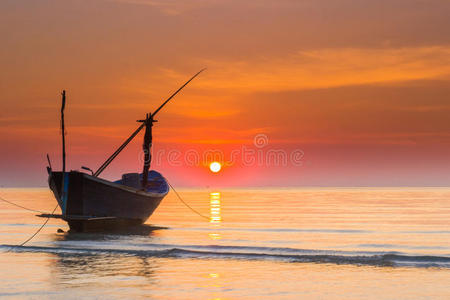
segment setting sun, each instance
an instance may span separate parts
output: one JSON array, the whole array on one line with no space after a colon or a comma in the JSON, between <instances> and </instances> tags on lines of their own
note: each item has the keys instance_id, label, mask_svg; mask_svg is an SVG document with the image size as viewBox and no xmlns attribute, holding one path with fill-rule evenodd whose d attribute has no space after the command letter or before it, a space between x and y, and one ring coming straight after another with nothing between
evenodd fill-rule
<instances>
[{"instance_id":1,"label":"setting sun","mask_svg":"<svg viewBox=\"0 0 450 300\"><path fill-rule=\"evenodd\" d=\"M220 171L222 167L220 163L218 162L211 162L209 166L210 170L214 173L216 173Z\"/></svg>"}]
</instances>

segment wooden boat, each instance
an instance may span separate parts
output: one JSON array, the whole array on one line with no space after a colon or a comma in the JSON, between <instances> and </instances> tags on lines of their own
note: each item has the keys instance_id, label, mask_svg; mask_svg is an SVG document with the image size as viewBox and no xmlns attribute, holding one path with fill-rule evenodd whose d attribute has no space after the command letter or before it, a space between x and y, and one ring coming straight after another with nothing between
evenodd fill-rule
<instances>
[{"instance_id":1,"label":"wooden boat","mask_svg":"<svg viewBox=\"0 0 450 300\"><path fill-rule=\"evenodd\" d=\"M143 224L152 214L169 191L169 187L163 176L159 173L155 171L149 171L149 183L152 183L145 189L140 189L138 181L134 182L128 179L112 182L84 173L77 171L64 172L65 189L66 197L62 197L61 189L62 183L63 173L50 171L48 180L50 188L53 192L57 200L62 212L61 218L66 221L72 231L84 231L108 229L117 229L126 226L130 226ZM142 178L142 176L137 176L137 178Z\"/></svg>"},{"instance_id":2,"label":"wooden boat","mask_svg":"<svg viewBox=\"0 0 450 300\"><path fill-rule=\"evenodd\" d=\"M190 79L173 94L156 110L152 113L147 114L145 120L139 120L142 124L105 162L95 173L87 167L81 168L92 172L90 174L78 171L72 171L66 172L65 135L62 134L62 171L57 172L53 171L49 157L47 170L49 175L48 182L61 210L61 215L40 215L44 217L54 217L64 219L68 224L71 231L88 231L95 230L116 229L143 224L154 212L162 200L169 193L169 184L161 174L153 170L149 170L151 161L150 148L152 144L152 129L155 115L180 91L192 80L204 70L201 70ZM103 171L128 144L144 127L145 131L143 148L145 155L143 173L133 173L123 174L121 179L113 182L98 177ZM61 121L61 128L63 133L65 132L64 124L65 90L62 94Z\"/></svg>"}]
</instances>

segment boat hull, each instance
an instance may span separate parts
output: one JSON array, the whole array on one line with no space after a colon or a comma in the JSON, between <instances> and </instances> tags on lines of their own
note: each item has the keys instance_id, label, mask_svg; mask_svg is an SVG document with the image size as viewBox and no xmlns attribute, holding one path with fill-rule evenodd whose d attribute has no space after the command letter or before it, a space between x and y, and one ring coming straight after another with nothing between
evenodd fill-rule
<instances>
[{"instance_id":1,"label":"boat hull","mask_svg":"<svg viewBox=\"0 0 450 300\"><path fill-rule=\"evenodd\" d=\"M143 224L151 216L167 193L168 189L161 192L150 192L119 184L108 181L83 173L75 171L66 172L64 177L65 183L66 198L61 196L62 180L63 176L62 172L53 172L49 171L49 185L55 196L58 202L62 212L62 217L68 224L71 230L76 231L84 231L108 229L116 229Z\"/></svg>"}]
</instances>

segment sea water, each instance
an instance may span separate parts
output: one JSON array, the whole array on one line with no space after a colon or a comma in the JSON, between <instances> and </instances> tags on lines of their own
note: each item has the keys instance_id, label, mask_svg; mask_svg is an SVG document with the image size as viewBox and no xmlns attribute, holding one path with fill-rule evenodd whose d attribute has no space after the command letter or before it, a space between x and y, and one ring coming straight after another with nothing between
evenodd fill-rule
<instances>
[{"instance_id":1,"label":"sea water","mask_svg":"<svg viewBox=\"0 0 450 300\"><path fill-rule=\"evenodd\" d=\"M67 299L92 298L114 299L135 298L168 299L450 299L450 188L292 188L286 189L261 189L217 190L195 189L178 191L185 201L203 217L183 205L171 191L144 227L138 230L109 233L67 233L68 227L62 220L52 219L35 238L22 247L13 247L30 237L45 220L28 211L0 201L0 297L15 299ZM57 202L47 188L34 189L0 189L0 197L23 206L51 213Z\"/></svg>"}]
</instances>

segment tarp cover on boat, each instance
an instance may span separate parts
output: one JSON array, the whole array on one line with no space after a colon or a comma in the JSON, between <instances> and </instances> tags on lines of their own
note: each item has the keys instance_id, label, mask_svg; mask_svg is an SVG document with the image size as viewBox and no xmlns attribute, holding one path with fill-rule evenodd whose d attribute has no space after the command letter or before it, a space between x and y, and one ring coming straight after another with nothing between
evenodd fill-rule
<instances>
[{"instance_id":1,"label":"tarp cover on boat","mask_svg":"<svg viewBox=\"0 0 450 300\"><path fill-rule=\"evenodd\" d=\"M162 193L167 192L169 188L167 183L164 177L157 171L151 170L148 174L148 181L146 189L147 192ZM142 187L141 182L142 182L143 174L133 173L127 173L122 175L122 179L113 182L115 183L139 189Z\"/></svg>"}]
</instances>

